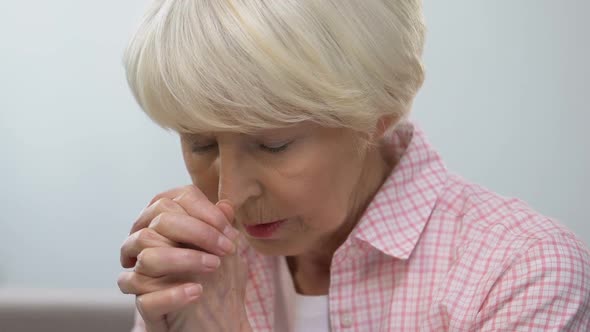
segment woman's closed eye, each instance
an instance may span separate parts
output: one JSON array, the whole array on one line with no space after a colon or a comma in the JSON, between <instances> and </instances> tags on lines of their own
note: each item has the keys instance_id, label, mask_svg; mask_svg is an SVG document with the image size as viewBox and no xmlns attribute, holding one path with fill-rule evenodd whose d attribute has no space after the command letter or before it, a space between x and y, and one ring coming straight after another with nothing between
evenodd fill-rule
<instances>
[{"instance_id":1,"label":"woman's closed eye","mask_svg":"<svg viewBox=\"0 0 590 332\"><path fill-rule=\"evenodd\" d=\"M262 143L258 144L258 148L259 148L265 152L272 153L279 153L285 151L289 146L293 142L273 144L266 144ZM215 151L217 148L217 142L211 142L213 143L195 144L192 147L192 151L195 153L203 154Z\"/></svg>"},{"instance_id":2,"label":"woman's closed eye","mask_svg":"<svg viewBox=\"0 0 590 332\"><path fill-rule=\"evenodd\" d=\"M278 144L259 144L259 147L263 150L270 153L279 153L287 149L288 147L292 142L291 140L291 142Z\"/></svg>"},{"instance_id":3,"label":"woman's closed eye","mask_svg":"<svg viewBox=\"0 0 590 332\"><path fill-rule=\"evenodd\" d=\"M215 143L199 144L194 144L192 147L192 151L196 153L206 153L211 151L217 148L217 143L213 142Z\"/></svg>"}]
</instances>

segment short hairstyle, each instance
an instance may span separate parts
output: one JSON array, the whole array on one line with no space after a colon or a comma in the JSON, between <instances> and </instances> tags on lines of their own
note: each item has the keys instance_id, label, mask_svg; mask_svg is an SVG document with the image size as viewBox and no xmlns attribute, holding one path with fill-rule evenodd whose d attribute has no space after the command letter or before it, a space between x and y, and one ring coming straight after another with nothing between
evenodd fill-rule
<instances>
[{"instance_id":1,"label":"short hairstyle","mask_svg":"<svg viewBox=\"0 0 590 332\"><path fill-rule=\"evenodd\" d=\"M193 132L233 131L246 133L267 128L278 128L304 121L312 121L327 127L344 127L371 133L381 115L392 115L397 122L409 113L413 100L424 80L422 57L425 31L421 0L155 0L129 43L124 55L124 64L129 85L137 101L145 113L161 127L182 133Z\"/></svg>"}]
</instances>

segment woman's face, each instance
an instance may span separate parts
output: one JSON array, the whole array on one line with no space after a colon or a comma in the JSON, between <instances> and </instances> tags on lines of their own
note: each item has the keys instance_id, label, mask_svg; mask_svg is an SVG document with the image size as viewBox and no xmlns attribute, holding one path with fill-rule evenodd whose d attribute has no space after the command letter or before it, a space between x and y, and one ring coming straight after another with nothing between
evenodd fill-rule
<instances>
[{"instance_id":1,"label":"woman's face","mask_svg":"<svg viewBox=\"0 0 590 332\"><path fill-rule=\"evenodd\" d=\"M316 250L335 241L343 241L354 225L349 220L361 190L359 185L365 158L359 150L358 135L347 129L326 128L310 123L303 123L288 128L261 131L254 135L223 132L194 135L185 134L181 135L182 150L186 166L194 184L213 202L222 199L228 199L233 203L236 213L236 227L245 234L251 245L262 254L294 256Z\"/></svg>"}]
</instances>

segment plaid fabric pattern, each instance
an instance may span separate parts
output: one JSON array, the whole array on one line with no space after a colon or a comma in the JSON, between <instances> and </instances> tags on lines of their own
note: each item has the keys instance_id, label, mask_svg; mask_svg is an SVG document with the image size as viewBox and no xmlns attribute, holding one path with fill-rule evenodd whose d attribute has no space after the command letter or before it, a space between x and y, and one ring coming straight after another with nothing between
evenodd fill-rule
<instances>
[{"instance_id":1,"label":"plaid fabric pattern","mask_svg":"<svg viewBox=\"0 0 590 332\"><path fill-rule=\"evenodd\" d=\"M332 258L329 295L329 314L332 331L590 331L590 252L583 243L559 223L537 213L520 200L502 197L447 171L440 157L428 143L420 130L409 122L400 125L390 138L392 151L403 151L401 159L370 204L357 226ZM277 298L280 294L277 278L277 266L282 258L262 256L247 248L244 253L249 263L249 275L245 305L254 331L274 331Z\"/></svg>"},{"instance_id":2,"label":"plaid fabric pattern","mask_svg":"<svg viewBox=\"0 0 590 332\"><path fill-rule=\"evenodd\" d=\"M578 238L557 222L537 213L518 199L501 197L446 170L440 157L428 143L423 133L410 122L400 125L390 138L392 153L403 155L394 170L378 192L350 236L334 255L331 268L329 299L330 331L354 332L389 331L590 331L590 251ZM263 256L248 247L242 252L250 264L245 304L253 331L277 331L275 319L286 319L276 311L280 303L294 300L281 298L289 293L281 291L280 258ZM146 331L141 317L137 313L134 331Z\"/></svg>"}]
</instances>

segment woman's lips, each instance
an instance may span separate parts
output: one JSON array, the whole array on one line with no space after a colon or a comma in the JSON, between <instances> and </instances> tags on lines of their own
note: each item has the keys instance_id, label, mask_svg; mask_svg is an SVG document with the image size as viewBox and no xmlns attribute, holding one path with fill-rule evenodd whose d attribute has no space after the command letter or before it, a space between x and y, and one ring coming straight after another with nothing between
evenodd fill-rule
<instances>
[{"instance_id":1,"label":"woman's lips","mask_svg":"<svg viewBox=\"0 0 590 332\"><path fill-rule=\"evenodd\" d=\"M280 220L268 223L263 224L249 225L251 226L246 225L244 226L247 233L251 236L257 238L269 238L273 236L273 235L287 219L282 219L284 220Z\"/></svg>"}]
</instances>

